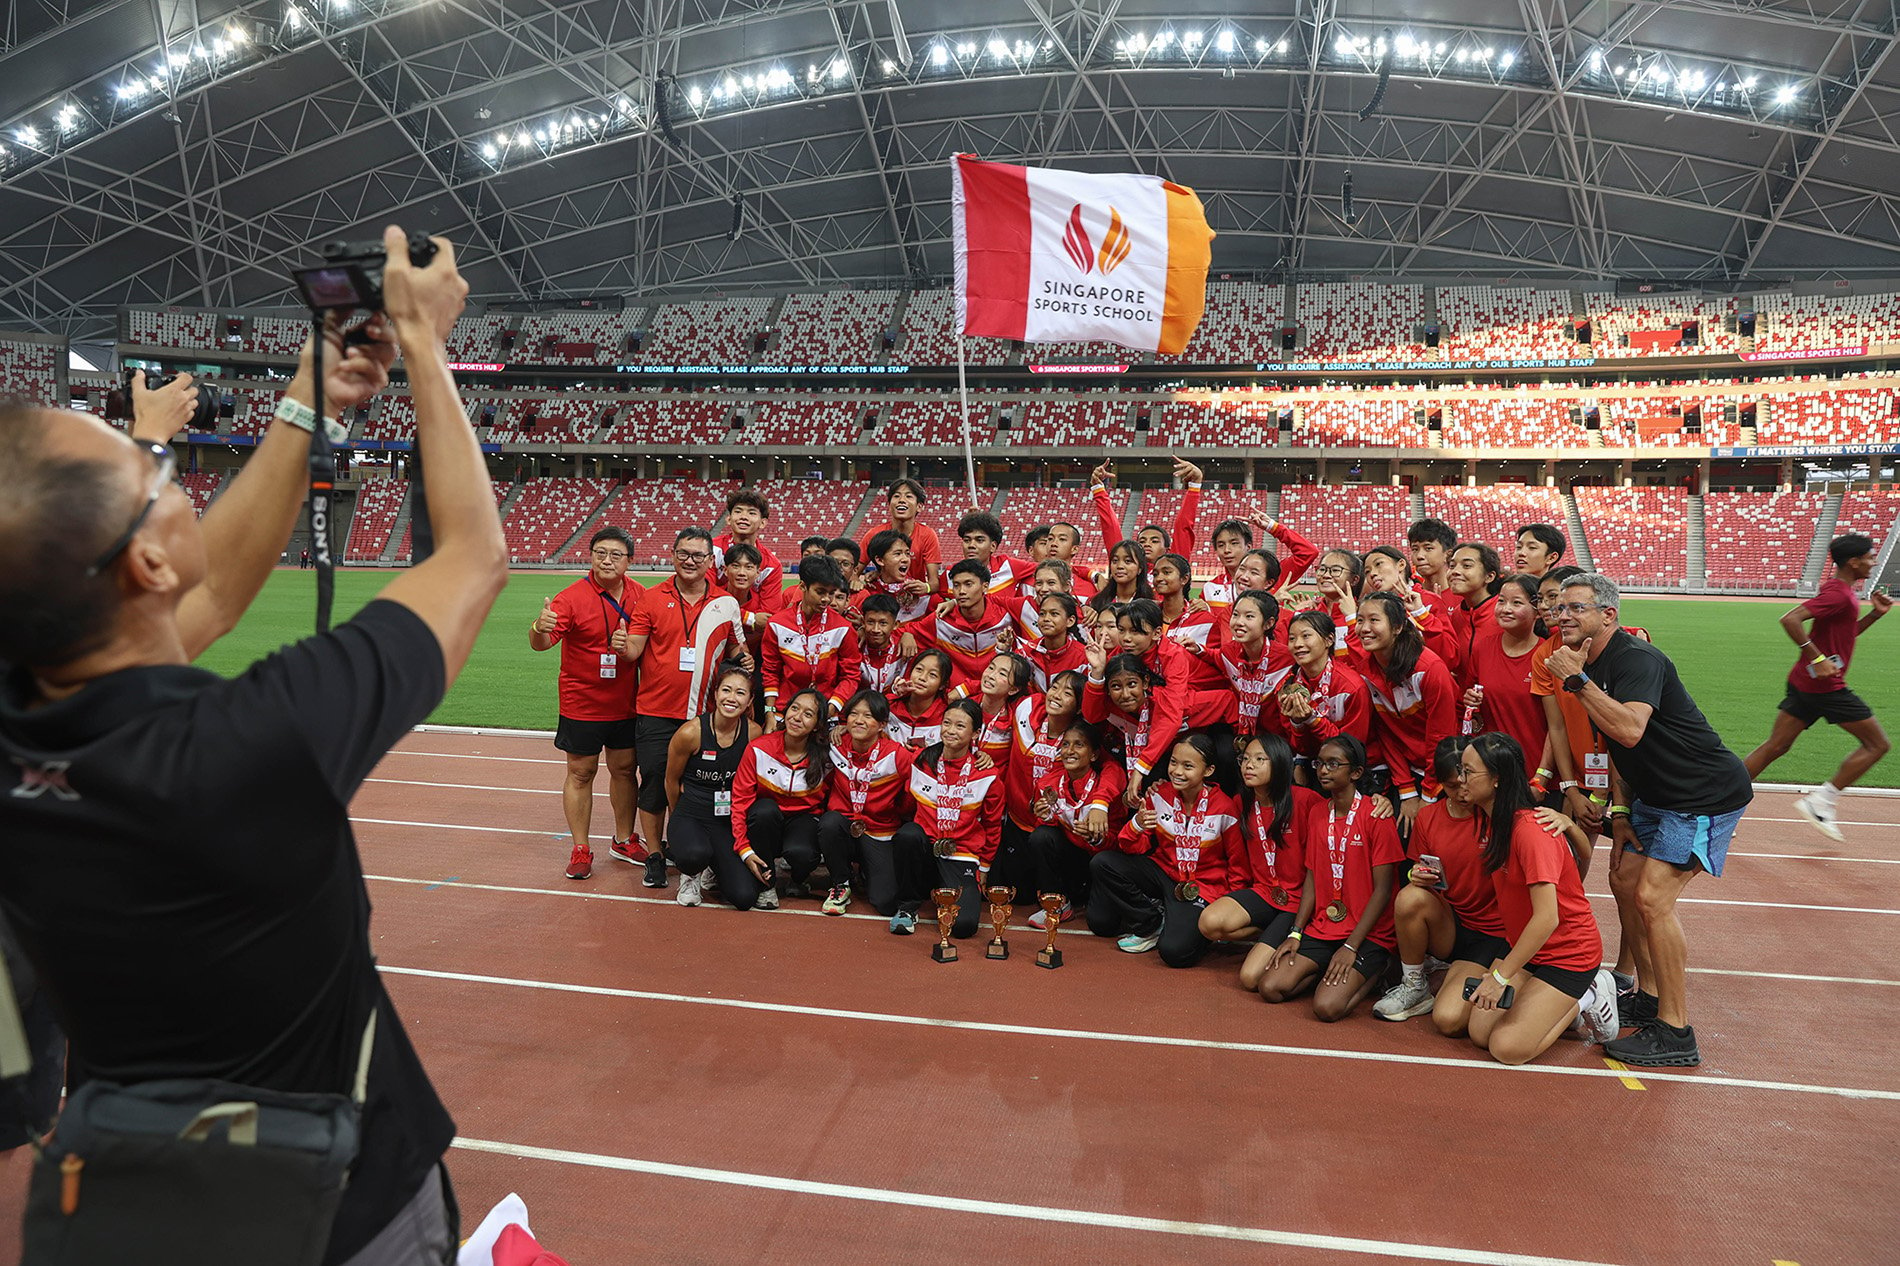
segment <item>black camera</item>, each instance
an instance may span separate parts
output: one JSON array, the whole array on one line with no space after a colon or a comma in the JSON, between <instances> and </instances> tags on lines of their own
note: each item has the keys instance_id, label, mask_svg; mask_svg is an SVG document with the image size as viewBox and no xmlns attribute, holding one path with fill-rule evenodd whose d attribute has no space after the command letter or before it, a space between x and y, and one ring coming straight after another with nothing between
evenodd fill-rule
<instances>
[{"instance_id":1,"label":"black camera","mask_svg":"<svg viewBox=\"0 0 1900 1266\"><path fill-rule=\"evenodd\" d=\"M208 385L201 382L194 386L195 400L194 410L184 429L201 432L212 432L216 430L220 409L220 396ZM132 366L125 369L121 395L123 412L120 416L130 419L133 415L132 404L136 372L142 367L145 375L145 385L148 390L156 390L173 381L179 375L154 367ZM109 407L107 416L113 416Z\"/></svg>"},{"instance_id":2,"label":"black camera","mask_svg":"<svg viewBox=\"0 0 1900 1266\"><path fill-rule=\"evenodd\" d=\"M387 254L380 241L360 242L333 241L319 247L324 263L317 267L293 271L293 276L308 306L315 311L348 310L382 311L384 304L383 283ZM412 267L426 268L439 251L437 245L425 233L413 232L408 235L408 255Z\"/></svg>"}]
</instances>

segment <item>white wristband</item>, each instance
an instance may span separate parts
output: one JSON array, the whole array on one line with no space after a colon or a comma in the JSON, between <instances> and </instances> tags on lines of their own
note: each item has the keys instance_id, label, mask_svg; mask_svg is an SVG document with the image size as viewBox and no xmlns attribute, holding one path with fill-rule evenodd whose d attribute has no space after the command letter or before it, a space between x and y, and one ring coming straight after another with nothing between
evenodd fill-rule
<instances>
[{"instance_id":1,"label":"white wristband","mask_svg":"<svg viewBox=\"0 0 1900 1266\"><path fill-rule=\"evenodd\" d=\"M273 418L313 434L316 414L312 408L286 396L281 399L274 413ZM325 417L325 431L332 444L344 444L349 438L349 429L333 418Z\"/></svg>"}]
</instances>

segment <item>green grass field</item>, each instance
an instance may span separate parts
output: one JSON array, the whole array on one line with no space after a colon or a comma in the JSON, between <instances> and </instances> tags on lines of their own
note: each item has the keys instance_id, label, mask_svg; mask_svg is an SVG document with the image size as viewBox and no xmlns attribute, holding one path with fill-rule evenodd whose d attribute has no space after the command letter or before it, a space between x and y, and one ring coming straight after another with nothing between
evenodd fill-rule
<instances>
[{"instance_id":1,"label":"green grass field","mask_svg":"<svg viewBox=\"0 0 1900 1266\"><path fill-rule=\"evenodd\" d=\"M1793 650L1775 622L1785 605L1779 602L1631 599L1624 620L1644 625L1676 662L1691 692L1731 747L1744 754L1766 736ZM468 665L431 720L445 724L551 729L555 721L557 653L538 655L527 648L526 630L545 598L571 583L578 573L517 573L497 602ZM311 629L315 587L310 572L277 571L242 624L201 658L202 665L228 675ZM1854 688L1879 711L1885 712L1900 693L1900 658L1893 654L1892 639L1900 635L1900 620L1878 624L1864 639L1852 669ZM1792 753L1764 776L1777 781L1820 783L1852 746L1845 735L1823 723L1812 729ZM337 574L337 619L347 619L391 579L387 571L344 571ZM1900 759L1891 758L1874 770L1868 785L1900 786Z\"/></svg>"}]
</instances>

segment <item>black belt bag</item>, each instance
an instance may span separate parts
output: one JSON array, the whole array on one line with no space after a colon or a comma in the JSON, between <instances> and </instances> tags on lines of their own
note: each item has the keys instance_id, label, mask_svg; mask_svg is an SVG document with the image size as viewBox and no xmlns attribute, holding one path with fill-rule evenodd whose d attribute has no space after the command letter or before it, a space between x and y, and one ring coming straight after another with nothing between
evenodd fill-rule
<instances>
[{"instance_id":1,"label":"black belt bag","mask_svg":"<svg viewBox=\"0 0 1900 1266\"><path fill-rule=\"evenodd\" d=\"M205 1079L166 1080L127 1086L91 1081L69 1098L49 1140L39 1150L29 1188L21 1266L204 1266L208 1263L242 1263L246 1266L315 1266L322 1260L355 1154L375 1025L374 1010L364 1032L354 1085L349 1095L276 1091Z\"/></svg>"}]
</instances>

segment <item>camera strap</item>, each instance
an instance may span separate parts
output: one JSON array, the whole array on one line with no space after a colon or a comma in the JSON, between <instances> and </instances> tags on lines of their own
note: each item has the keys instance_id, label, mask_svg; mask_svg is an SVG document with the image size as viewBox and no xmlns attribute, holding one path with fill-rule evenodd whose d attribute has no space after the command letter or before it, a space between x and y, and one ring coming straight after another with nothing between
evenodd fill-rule
<instances>
[{"instance_id":1,"label":"camera strap","mask_svg":"<svg viewBox=\"0 0 1900 1266\"><path fill-rule=\"evenodd\" d=\"M326 342L325 313L313 310L312 333L314 356L313 391L316 421L311 431L308 461L309 487L308 523L310 534L310 551L316 572L317 604L315 628L319 635L329 630L334 594L334 567L331 544L336 466L334 452L325 423L324 387Z\"/></svg>"}]
</instances>

